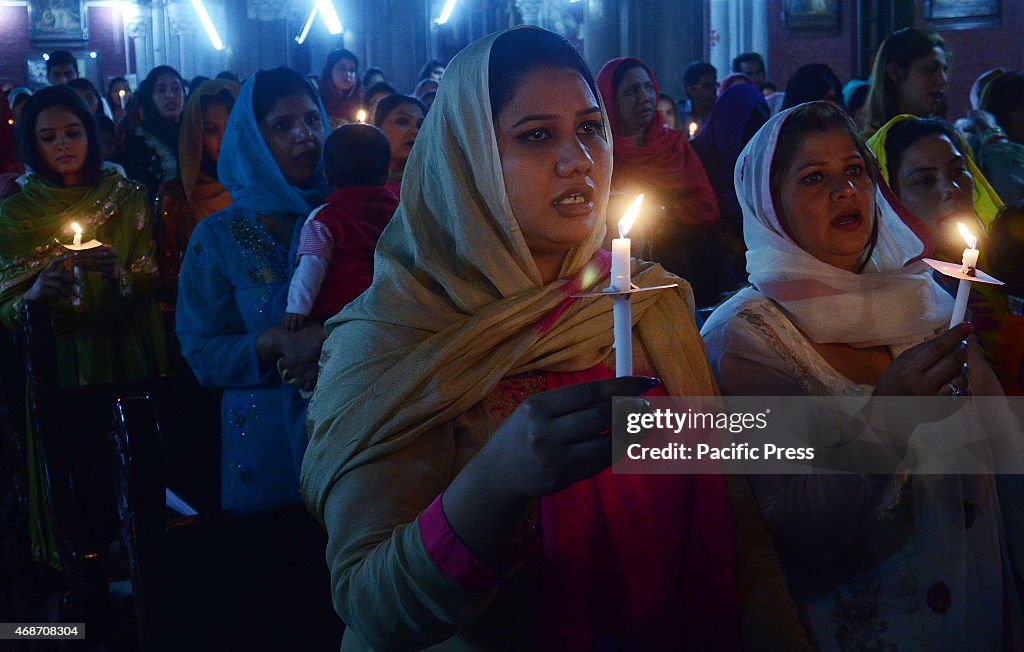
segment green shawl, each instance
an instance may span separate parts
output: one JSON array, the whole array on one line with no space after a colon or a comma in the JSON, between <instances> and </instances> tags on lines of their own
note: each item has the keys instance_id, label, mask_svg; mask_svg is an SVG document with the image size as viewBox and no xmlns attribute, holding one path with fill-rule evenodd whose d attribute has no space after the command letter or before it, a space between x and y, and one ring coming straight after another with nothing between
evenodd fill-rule
<instances>
[{"instance_id":1,"label":"green shawl","mask_svg":"<svg viewBox=\"0 0 1024 652\"><path fill-rule=\"evenodd\" d=\"M163 326L155 298L157 278L147 197L143 187L108 169L94 186L58 187L32 174L20 192L0 205L0 321L11 330L20 329L22 298L42 269L55 257L67 252L59 244L73 241L72 221L82 226L84 240L96 239L113 246L123 279L114 287L94 273L82 274L82 311L76 312L66 298L51 301L58 365L58 384L63 387L102 383L158 375L166 370ZM41 462L36 447L31 418L28 427L30 533L35 557L58 567L53 527L46 507Z\"/></svg>"},{"instance_id":2,"label":"green shawl","mask_svg":"<svg viewBox=\"0 0 1024 652\"><path fill-rule=\"evenodd\" d=\"M164 331L155 299L157 277L149 209L143 187L108 169L94 186L58 187L32 174L20 192L0 205L0 321L12 331L20 328L22 298L42 269L55 257L68 252L59 244L73 241L72 221L82 226L84 240L96 239L114 247L117 263L124 273L120 284L115 288L93 272L82 274L82 310L76 313L65 298L52 302L61 386L85 385L152 376L165 370Z\"/></svg>"}]
</instances>

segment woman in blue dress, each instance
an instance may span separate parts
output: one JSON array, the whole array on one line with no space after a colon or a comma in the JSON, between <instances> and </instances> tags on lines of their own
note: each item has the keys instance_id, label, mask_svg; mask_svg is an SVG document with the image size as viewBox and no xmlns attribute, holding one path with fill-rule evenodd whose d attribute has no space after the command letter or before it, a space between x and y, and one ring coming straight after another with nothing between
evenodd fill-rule
<instances>
[{"instance_id":1,"label":"woman in blue dress","mask_svg":"<svg viewBox=\"0 0 1024 652\"><path fill-rule=\"evenodd\" d=\"M198 224L184 258L179 281L177 332L184 356L202 385L224 389L222 401L221 507L244 508L298 501L298 471L306 443L304 423L306 404L297 391L314 386L323 334L322 324L311 323L295 334L281 329L300 230L307 213L320 204L327 192L322 170L321 152L327 124L325 112L309 82L292 69L281 68L259 72L243 86L229 119L218 164L218 176L231 195L233 204Z\"/></svg>"}]
</instances>

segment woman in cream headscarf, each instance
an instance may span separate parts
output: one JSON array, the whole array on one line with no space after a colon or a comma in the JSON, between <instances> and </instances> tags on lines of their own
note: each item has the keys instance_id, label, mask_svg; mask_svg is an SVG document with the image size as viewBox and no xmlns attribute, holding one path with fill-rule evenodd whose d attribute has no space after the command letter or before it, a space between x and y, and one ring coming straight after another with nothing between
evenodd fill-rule
<instances>
[{"instance_id":1,"label":"woman in cream headscarf","mask_svg":"<svg viewBox=\"0 0 1024 652\"><path fill-rule=\"evenodd\" d=\"M609 256L600 250L611 169L607 118L586 65L567 41L542 29L524 28L485 37L455 57L406 167L400 208L378 243L373 286L329 323L320 377L309 411L311 441L303 464L302 487L308 507L327 529L334 605L347 626L343 650L415 648L462 649L736 649L740 641L740 603L763 600L762 624L782 631L789 622L783 586L745 583L752 550L769 572L771 555L756 546L757 526L730 509L722 476L631 476L610 474L609 398L646 392L656 384L640 376L656 376L671 395L708 395L715 390L693 322L692 301L688 286L634 297L635 376L611 380L612 321L609 301L573 299L573 293L607 284ZM633 279L640 287L679 281L655 265L633 261Z\"/></svg>"},{"instance_id":2,"label":"woman in cream headscarf","mask_svg":"<svg viewBox=\"0 0 1024 652\"><path fill-rule=\"evenodd\" d=\"M943 396L952 409L951 394L1000 395L998 383L980 355L963 341L971 325L946 330L953 301L933 280L920 258L929 251L928 232L916 218L890 202L870 154L847 115L829 102L808 103L773 116L748 144L737 162L735 181L743 212L750 285L714 311L702 330L712 367L724 393L742 396L829 396L812 404L840 414L847 404L873 396ZM818 649L981 650L1021 649L1021 604L1014 581L1024 518L1020 512L1020 476L913 474L888 475L818 474L750 477L811 636ZM933 427L928 423L890 452L910 448L923 464L936 459L930 451L969 444L977 458L1018 473L1022 462L1017 418L1000 409L979 418L966 409ZM830 423L813 433L837 446L856 447L865 431L848 440ZM982 424L1008 446L997 455L988 442L966 440ZM922 404L900 399L902 413Z\"/></svg>"}]
</instances>

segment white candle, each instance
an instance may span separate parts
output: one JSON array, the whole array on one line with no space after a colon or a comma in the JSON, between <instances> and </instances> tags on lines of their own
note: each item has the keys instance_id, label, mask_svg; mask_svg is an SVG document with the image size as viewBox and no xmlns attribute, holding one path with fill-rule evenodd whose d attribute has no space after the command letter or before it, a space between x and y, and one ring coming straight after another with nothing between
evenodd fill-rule
<instances>
[{"instance_id":1,"label":"white candle","mask_svg":"<svg viewBox=\"0 0 1024 652\"><path fill-rule=\"evenodd\" d=\"M123 89L119 89L118 93L120 101L120 105L123 112L126 106L126 91Z\"/></svg>"},{"instance_id":2,"label":"white candle","mask_svg":"<svg viewBox=\"0 0 1024 652\"><path fill-rule=\"evenodd\" d=\"M610 290L626 293L615 295L613 305L613 323L614 345L616 352L616 377L632 375L632 361L631 304L629 290L631 286L631 242L627 236L639 212L644 196L641 194L632 202L618 225L619 237L612 241L612 260Z\"/></svg>"},{"instance_id":3,"label":"white candle","mask_svg":"<svg viewBox=\"0 0 1024 652\"><path fill-rule=\"evenodd\" d=\"M367 112L361 108L357 113L357 121L360 123L365 123L367 118Z\"/></svg>"},{"instance_id":4,"label":"white candle","mask_svg":"<svg viewBox=\"0 0 1024 652\"><path fill-rule=\"evenodd\" d=\"M973 275L978 262L979 252L977 248L977 238L962 224L958 223L958 228L962 236L968 244L968 248L964 250L962 260L962 273L969 275Z\"/></svg>"},{"instance_id":5,"label":"white candle","mask_svg":"<svg viewBox=\"0 0 1024 652\"><path fill-rule=\"evenodd\" d=\"M81 290L81 270L79 266L75 265L73 271L75 278L75 286L73 290L73 295L71 300L72 306L76 311L80 310L82 305ZM76 222L72 222L71 227L74 232L73 246L80 246L82 240L83 230Z\"/></svg>"},{"instance_id":6,"label":"white candle","mask_svg":"<svg viewBox=\"0 0 1024 652\"><path fill-rule=\"evenodd\" d=\"M962 224L957 225L968 246L963 252L961 272L969 276L974 276L979 255L977 247L977 238ZM954 306L949 327L953 328L964 321L972 282L961 278L958 285Z\"/></svg>"}]
</instances>

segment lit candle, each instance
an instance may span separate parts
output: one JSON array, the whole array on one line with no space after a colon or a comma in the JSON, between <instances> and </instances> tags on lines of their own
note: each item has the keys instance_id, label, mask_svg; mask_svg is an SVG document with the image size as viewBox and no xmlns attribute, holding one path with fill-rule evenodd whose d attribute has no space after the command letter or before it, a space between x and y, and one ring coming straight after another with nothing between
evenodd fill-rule
<instances>
[{"instance_id":1,"label":"lit candle","mask_svg":"<svg viewBox=\"0 0 1024 652\"><path fill-rule=\"evenodd\" d=\"M118 92L121 108L123 112L126 107L126 92L124 89L120 89Z\"/></svg>"},{"instance_id":2,"label":"lit candle","mask_svg":"<svg viewBox=\"0 0 1024 652\"><path fill-rule=\"evenodd\" d=\"M975 276L979 252L977 248L977 239L966 227L958 223L958 227L968 246L963 252L961 272L968 276ZM972 281L964 279L960 279L958 287L949 328L951 328L963 322L965 315Z\"/></svg>"},{"instance_id":3,"label":"lit candle","mask_svg":"<svg viewBox=\"0 0 1024 652\"><path fill-rule=\"evenodd\" d=\"M627 236L639 212L644 197L642 193L632 202L618 225L619 237L612 241L612 258L610 290L624 293L615 295L613 305L614 346L616 351L616 377L632 375L632 349L631 300L629 292L631 285L631 242Z\"/></svg>"},{"instance_id":4,"label":"lit candle","mask_svg":"<svg viewBox=\"0 0 1024 652\"><path fill-rule=\"evenodd\" d=\"M71 245L64 244L63 247L73 252L87 250L102 246L102 243L95 239L82 243L83 229L77 222L71 222L70 227L74 233L73 241ZM82 277L81 270L77 265L74 265L73 270L76 281L76 286L71 300L73 308L78 312L81 308L81 281Z\"/></svg>"},{"instance_id":5,"label":"lit candle","mask_svg":"<svg viewBox=\"0 0 1024 652\"><path fill-rule=\"evenodd\" d=\"M357 113L357 121L360 123L365 123L367 118L367 112L361 108Z\"/></svg>"},{"instance_id":6,"label":"lit candle","mask_svg":"<svg viewBox=\"0 0 1024 652\"><path fill-rule=\"evenodd\" d=\"M81 270L79 266L75 265L73 271L76 283L73 291L73 295L71 300L72 306L76 311L81 309ZM72 222L71 227L74 232L73 245L79 247L82 243L83 230L77 222Z\"/></svg>"},{"instance_id":7,"label":"lit candle","mask_svg":"<svg viewBox=\"0 0 1024 652\"><path fill-rule=\"evenodd\" d=\"M693 121L689 125L689 134L690 138L693 138L697 132L699 127L697 122Z\"/></svg>"}]
</instances>

